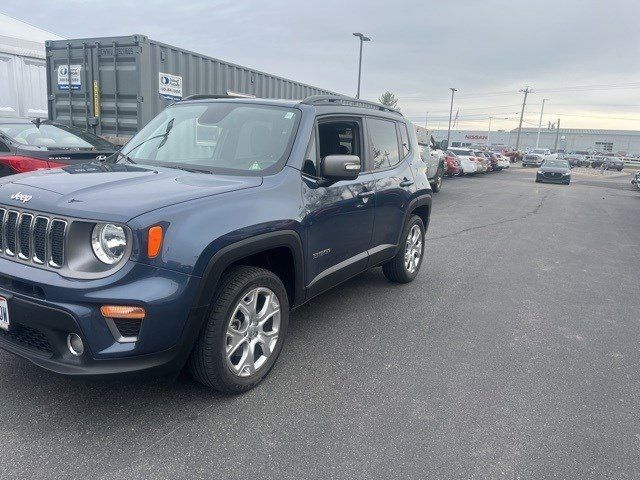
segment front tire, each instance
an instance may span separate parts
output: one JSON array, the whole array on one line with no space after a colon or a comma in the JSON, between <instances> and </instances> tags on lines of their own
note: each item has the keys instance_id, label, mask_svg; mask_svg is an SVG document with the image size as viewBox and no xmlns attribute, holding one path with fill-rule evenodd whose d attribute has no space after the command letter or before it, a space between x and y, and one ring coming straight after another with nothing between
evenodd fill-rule
<instances>
[{"instance_id":1,"label":"front tire","mask_svg":"<svg viewBox=\"0 0 640 480\"><path fill-rule=\"evenodd\" d=\"M386 278L391 281L397 283L408 283L414 280L418 273L424 256L424 246L425 228L421 218L416 215L412 215L405 227L403 234L401 238L400 247L395 257L381 267Z\"/></svg>"},{"instance_id":2,"label":"front tire","mask_svg":"<svg viewBox=\"0 0 640 480\"><path fill-rule=\"evenodd\" d=\"M251 389L266 377L281 352L288 326L289 308L287 293L281 280L274 273L261 268L246 266L237 266L231 268L223 275L213 296L211 312L197 340L189 361L189 369L193 377L200 383L210 388L226 394L239 394Z\"/></svg>"}]
</instances>

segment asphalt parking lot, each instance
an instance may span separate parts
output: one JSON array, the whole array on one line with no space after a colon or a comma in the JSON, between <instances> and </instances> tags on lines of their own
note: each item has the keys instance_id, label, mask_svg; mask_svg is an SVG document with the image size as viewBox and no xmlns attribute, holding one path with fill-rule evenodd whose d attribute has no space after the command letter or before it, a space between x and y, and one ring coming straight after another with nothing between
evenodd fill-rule
<instances>
[{"instance_id":1,"label":"asphalt parking lot","mask_svg":"<svg viewBox=\"0 0 640 480\"><path fill-rule=\"evenodd\" d=\"M640 214L640 192L631 190L630 175L603 177L575 174L572 186L534 184L535 170L513 169L481 177L449 179L434 199L433 216L427 240L428 259L415 283L402 286L389 285L378 268L354 279L293 312L289 339L273 372L261 386L240 397L215 396L187 379L106 381L57 377L9 354L0 352L0 432L3 456L1 478L248 478L317 479L340 478L638 478L640 474L640 316Z\"/></svg>"}]
</instances>

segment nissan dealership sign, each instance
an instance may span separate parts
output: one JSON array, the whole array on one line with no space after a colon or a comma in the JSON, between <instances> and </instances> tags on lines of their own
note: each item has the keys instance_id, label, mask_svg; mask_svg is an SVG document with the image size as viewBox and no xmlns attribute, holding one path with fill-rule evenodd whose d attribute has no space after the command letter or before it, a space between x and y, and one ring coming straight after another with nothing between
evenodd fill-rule
<instances>
[{"instance_id":1,"label":"nissan dealership sign","mask_svg":"<svg viewBox=\"0 0 640 480\"><path fill-rule=\"evenodd\" d=\"M486 140L488 139L487 135L477 134L466 134L465 137L466 140Z\"/></svg>"}]
</instances>

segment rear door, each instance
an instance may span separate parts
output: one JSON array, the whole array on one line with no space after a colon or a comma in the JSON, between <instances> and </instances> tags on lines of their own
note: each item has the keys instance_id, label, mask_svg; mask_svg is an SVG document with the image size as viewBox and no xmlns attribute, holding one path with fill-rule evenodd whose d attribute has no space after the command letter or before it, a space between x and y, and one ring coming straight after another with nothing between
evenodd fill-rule
<instances>
[{"instance_id":1,"label":"rear door","mask_svg":"<svg viewBox=\"0 0 640 480\"><path fill-rule=\"evenodd\" d=\"M394 256L404 225L406 208L412 195L416 190L413 173L410 166L412 152L406 123L377 117L368 117L366 121L367 127L368 151L375 180L376 199L376 214L370 256L370 266L378 263Z\"/></svg>"}]
</instances>

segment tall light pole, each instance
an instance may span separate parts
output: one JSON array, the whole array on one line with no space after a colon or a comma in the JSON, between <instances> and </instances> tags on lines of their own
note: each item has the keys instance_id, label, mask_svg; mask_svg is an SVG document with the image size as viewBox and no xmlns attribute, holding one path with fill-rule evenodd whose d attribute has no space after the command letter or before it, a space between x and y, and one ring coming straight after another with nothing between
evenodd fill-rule
<instances>
[{"instance_id":1,"label":"tall light pole","mask_svg":"<svg viewBox=\"0 0 640 480\"><path fill-rule=\"evenodd\" d=\"M448 128L447 141L447 148L449 148L450 138L451 129L452 113L453 107L454 95L457 90L456 88L450 87L451 93L451 100L450 111Z\"/></svg>"},{"instance_id":2,"label":"tall light pole","mask_svg":"<svg viewBox=\"0 0 640 480\"><path fill-rule=\"evenodd\" d=\"M537 134L536 145L536 150L539 146L539 142L540 138L542 121L545 103L546 100L549 100L543 98L542 101L541 111L540 114L538 130Z\"/></svg>"},{"instance_id":3,"label":"tall light pole","mask_svg":"<svg viewBox=\"0 0 640 480\"><path fill-rule=\"evenodd\" d=\"M359 50L359 59L358 76L358 80L357 93L356 98L360 99L361 76L362 58L363 42L371 41L370 37L367 37L361 33L353 33L354 36L358 37L360 41Z\"/></svg>"},{"instance_id":4,"label":"tall light pole","mask_svg":"<svg viewBox=\"0 0 640 480\"><path fill-rule=\"evenodd\" d=\"M525 110L526 100L528 95L531 91L530 86L529 88L528 86L523 89L519 91L524 94L524 98L520 115L519 125L518 127L516 144L515 148L516 152L518 151L520 138L523 119L524 112Z\"/></svg>"}]
</instances>

